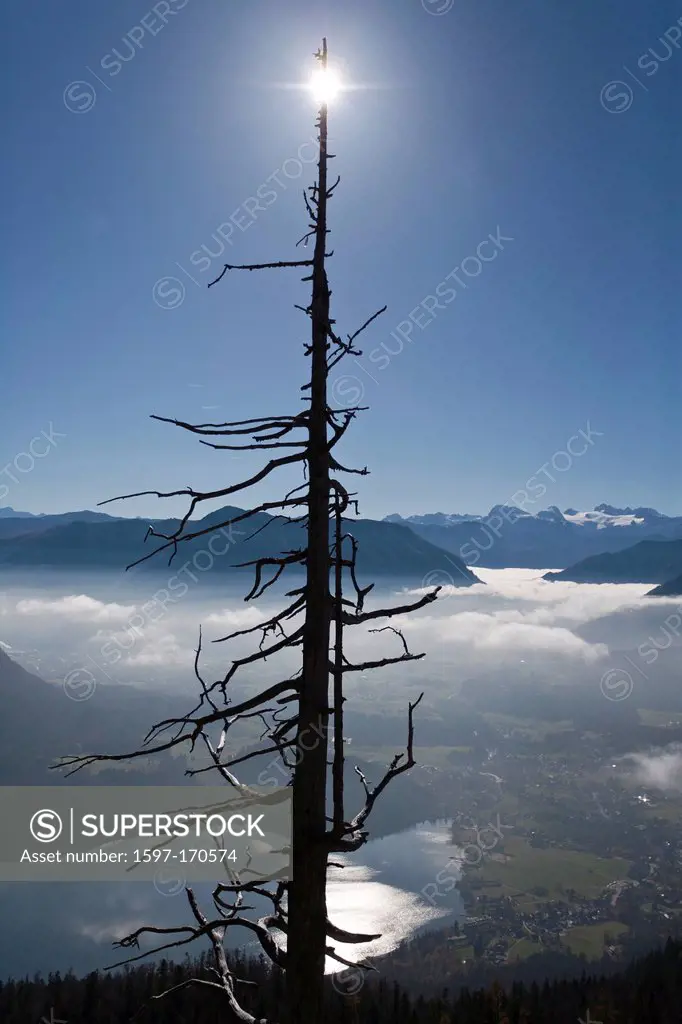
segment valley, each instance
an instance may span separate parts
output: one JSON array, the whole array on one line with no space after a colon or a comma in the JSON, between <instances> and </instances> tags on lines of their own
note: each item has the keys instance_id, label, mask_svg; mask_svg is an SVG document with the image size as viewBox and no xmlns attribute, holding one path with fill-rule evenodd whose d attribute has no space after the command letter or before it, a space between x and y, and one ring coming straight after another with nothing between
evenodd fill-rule
<instances>
[{"instance_id":1,"label":"valley","mask_svg":"<svg viewBox=\"0 0 682 1024\"><path fill-rule=\"evenodd\" d=\"M458 979L551 957L619 961L677 931L682 880L682 713L677 672L678 636L669 629L664 645L661 622L670 622L670 605L647 600L645 586L549 583L530 570L481 570L482 585L445 589L435 607L416 614L405 635L414 649L431 651L425 662L348 679L345 727L348 808L359 810L364 797L354 767L375 783L405 742L407 700L426 692L415 721L415 768L388 787L372 814L367 858L352 861L359 880L333 882L335 912L353 929L370 925L362 906L388 903L403 922L397 931L389 921L373 955L390 965L411 956L418 976L424 944L438 949ZM121 753L135 748L149 727L165 715L181 713L197 686L189 679L198 623L206 623L207 640L254 619L252 611L238 611L243 589L238 581L202 580L156 616L144 614L155 579L136 577L113 583L112 575L55 570L49 575L17 570L3 596L4 645L14 638L19 653L0 654L0 685L10 701L1 727L3 782L60 784L64 774L49 767L59 755L90 750ZM166 756L96 764L70 781L93 785L193 783L203 778L184 774L207 766L201 752L177 750ZM604 683L619 664L627 665L646 636L654 639L657 657L635 689L621 694ZM288 776L268 758L243 763L243 782L284 784ZM232 756L254 752L263 726L253 720L242 722L229 747ZM383 582L376 601L402 604L407 584ZM206 643L207 671L220 672L226 654ZM84 964L107 957L106 949L89 948L74 958ZM246 698L257 681L246 677L233 691L233 700ZM121 651L115 665L101 659L105 643ZM357 650L366 657L377 641L366 635ZM12 657L27 669L44 673L49 683L26 674ZM50 713L34 723L36 701Z\"/></svg>"},{"instance_id":2,"label":"valley","mask_svg":"<svg viewBox=\"0 0 682 1024\"><path fill-rule=\"evenodd\" d=\"M440 933L444 957L461 984L469 974L546 953L583 956L590 960L626 960L631 952L682 933L682 792L644 784L607 731L581 731L568 721L549 722L484 713L482 719L491 726L484 747L420 747L421 777L425 792L450 793L451 843L440 869L420 890L429 906L446 907L454 878L466 910L464 917ZM671 723L682 716L679 706L661 717L638 708L641 721L659 720L660 742L681 750L682 726ZM420 963L419 939L395 953L395 961ZM430 939L428 949L433 953L435 939Z\"/></svg>"}]
</instances>

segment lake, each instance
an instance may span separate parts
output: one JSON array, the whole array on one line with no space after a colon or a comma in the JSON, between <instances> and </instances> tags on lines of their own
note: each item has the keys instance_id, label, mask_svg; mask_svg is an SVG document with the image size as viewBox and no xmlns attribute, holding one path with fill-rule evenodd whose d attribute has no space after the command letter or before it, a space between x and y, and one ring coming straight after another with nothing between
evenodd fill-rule
<instances>
[{"instance_id":1,"label":"lake","mask_svg":"<svg viewBox=\"0 0 682 1024\"><path fill-rule=\"evenodd\" d=\"M457 861L451 861L456 852L450 841L450 821L425 822L402 832L371 841L352 858L335 855L334 859L348 864L343 870L330 868L328 892L329 916L333 923L348 930L383 934L379 940L356 947L344 944L339 951L351 961L356 956L378 956L392 951L404 940L429 927L440 927L464 916L463 904L455 884L461 873ZM340 970L340 965L328 960L328 970Z\"/></svg>"},{"instance_id":2,"label":"lake","mask_svg":"<svg viewBox=\"0 0 682 1024\"><path fill-rule=\"evenodd\" d=\"M116 963L125 951L113 949L111 943L142 925L184 926L192 919L180 882L156 887L150 882L102 883L0 884L0 979L72 968L78 975ZM339 952L348 959L374 957L392 951L405 939L428 927L438 927L463 916L462 904L453 882L460 876L457 865L447 864L456 851L449 843L449 822L420 824L400 833L374 840L352 856L334 855L334 860L346 863L346 868L330 868L328 892L329 915L333 923L347 930L382 934L379 940L358 946L339 944ZM201 905L209 908L211 884L193 886ZM231 945L247 946L257 952L242 929L233 929ZM328 960L328 971L342 969L336 962ZM198 953L206 948L203 942L191 950ZM266 912L268 908L260 906L253 916ZM151 947L143 938L140 951ZM175 951L180 959L187 950ZM440 872L441 886L435 879Z\"/></svg>"}]
</instances>

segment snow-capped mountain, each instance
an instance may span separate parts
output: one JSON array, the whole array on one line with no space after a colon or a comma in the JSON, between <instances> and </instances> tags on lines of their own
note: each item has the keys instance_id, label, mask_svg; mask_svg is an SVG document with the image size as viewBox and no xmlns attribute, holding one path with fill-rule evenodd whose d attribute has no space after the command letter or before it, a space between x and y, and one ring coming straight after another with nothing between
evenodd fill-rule
<instances>
[{"instance_id":1,"label":"snow-capped mountain","mask_svg":"<svg viewBox=\"0 0 682 1024\"><path fill-rule=\"evenodd\" d=\"M593 526L597 527L643 525L677 518L682 521L682 517L669 517L652 508L644 507L630 508L620 508L606 504L599 504L591 511L579 511L573 508L567 508L563 512L556 506L551 506L536 513L530 513L516 506L500 505L493 506L487 515L432 513L408 516L404 518L397 514L392 514L385 517L385 521L422 525L450 526L465 522L485 522L495 515L501 514L505 518L522 519L537 519L542 521L567 522L580 526Z\"/></svg>"},{"instance_id":2,"label":"snow-capped mountain","mask_svg":"<svg viewBox=\"0 0 682 1024\"><path fill-rule=\"evenodd\" d=\"M421 515L415 515L404 518L397 514L392 514L384 517L385 521L394 522L401 524L414 522L423 525L452 525L463 522L482 520L484 517L474 514L462 514L428 513Z\"/></svg>"},{"instance_id":3,"label":"snow-capped mountain","mask_svg":"<svg viewBox=\"0 0 682 1024\"><path fill-rule=\"evenodd\" d=\"M627 508L619 508L606 504L602 504L595 507L594 511L582 512L569 508L564 511L563 516L569 521L579 525L596 524L599 529L608 526L626 526L655 524L662 520L670 519L675 517L667 517L655 509L646 507Z\"/></svg>"},{"instance_id":4,"label":"snow-capped mountain","mask_svg":"<svg viewBox=\"0 0 682 1024\"><path fill-rule=\"evenodd\" d=\"M562 512L556 505L533 513L515 506L495 505L487 515L437 514L414 515L404 519L396 514L385 518L406 525L430 542L457 554L468 566L547 568L561 569L592 555L620 551L643 540L668 540L682 538L682 517L668 516L648 507L622 508L600 503L591 512L568 508Z\"/></svg>"}]
</instances>

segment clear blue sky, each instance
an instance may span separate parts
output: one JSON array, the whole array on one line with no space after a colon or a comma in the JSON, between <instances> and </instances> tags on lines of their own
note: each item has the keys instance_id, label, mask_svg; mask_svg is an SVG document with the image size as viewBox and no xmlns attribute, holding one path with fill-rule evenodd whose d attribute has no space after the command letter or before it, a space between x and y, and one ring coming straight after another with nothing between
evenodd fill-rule
<instances>
[{"instance_id":1,"label":"clear blue sky","mask_svg":"<svg viewBox=\"0 0 682 1024\"><path fill-rule=\"evenodd\" d=\"M206 283L225 263L297 258L294 244L307 227L299 190L313 178L312 163L297 180L297 153L309 156L315 110L309 95L282 86L307 80L323 33L349 81L364 86L331 107L331 134L342 183L331 206L333 303L340 330L350 332L384 302L390 308L365 337L364 355L337 387L347 397L362 384L365 413L349 434L342 461L370 466L372 476L357 480L363 515L433 511L480 512L511 497L586 424L602 434L582 457L557 459L542 505L647 504L680 514L681 358L680 353L681 175L679 4L641 0L371 0L320 3L293 0L170 0L166 3L21 0L4 12L4 199L2 441L1 505L47 513L91 506L115 494L147 488L216 487L251 469L251 462L201 448L195 438L148 418L150 412L203 421L298 411L306 321L292 306L309 295L296 271L233 275L207 292ZM498 230L510 239L492 260L465 262L452 299L429 318L419 306L456 269ZM110 506L114 514L176 514L185 504L149 499ZM227 256L200 263L203 244L220 253L213 234L223 222L234 225ZM50 424L61 436L43 458L19 457ZM412 313L419 322L401 351L397 326ZM243 204L259 190L267 205L249 215ZM274 484L254 497L281 493Z\"/></svg>"}]
</instances>

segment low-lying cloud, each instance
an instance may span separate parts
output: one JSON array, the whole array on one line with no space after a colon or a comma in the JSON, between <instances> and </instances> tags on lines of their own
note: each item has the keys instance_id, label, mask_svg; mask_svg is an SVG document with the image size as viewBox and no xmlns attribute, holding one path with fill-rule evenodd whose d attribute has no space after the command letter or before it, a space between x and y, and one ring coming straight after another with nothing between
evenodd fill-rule
<instances>
[{"instance_id":1,"label":"low-lying cloud","mask_svg":"<svg viewBox=\"0 0 682 1024\"><path fill-rule=\"evenodd\" d=\"M682 744L677 743L645 753L633 753L627 756L624 760L632 766L632 779L646 788L654 789L666 793L682 793Z\"/></svg>"},{"instance_id":2,"label":"low-lying cloud","mask_svg":"<svg viewBox=\"0 0 682 1024\"><path fill-rule=\"evenodd\" d=\"M19 615L47 617L48 616L57 616L79 622L122 622L134 613L136 605L123 605L115 603L104 603L85 594L73 595L74 594L55 599L36 598L19 600L16 605L16 610Z\"/></svg>"},{"instance_id":3,"label":"low-lying cloud","mask_svg":"<svg viewBox=\"0 0 682 1024\"><path fill-rule=\"evenodd\" d=\"M670 604L646 598L647 585L594 585L544 581L542 570L484 569L479 571L485 583L468 588L443 587L438 600L412 615L395 617L390 624L403 631L411 651L427 655L417 666L405 663L372 675L372 683L381 686L382 680L422 679L433 682L433 691L479 673L509 681L531 668L535 678L575 685L586 683L597 686L615 652L633 651L650 636L659 636L658 623L671 615ZM199 589L164 603L145 593L141 582L112 585L108 577L92 578L60 589L59 578L53 574L48 589L6 588L2 599L2 642L42 676L59 682L69 672L82 666L97 679L171 689L194 685L194 659L201 627L201 668L207 673L222 676L234 660L255 651L263 635L256 627L291 600L269 591L264 601L244 603L244 593L250 584L243 576ZM381 621L345 631L349 656L357 663L401 654L401 640L389 632L370 635L369 626L384 625ZM278 655L240 675L244 683L258 683L288 676L300 663L300 649ZM368 600L367 607L399 605L420 592L387 593L380 590ZM348 693L360 695L368 686L359 674L348 675ZM254 630L225 644L214 642L240 630ZM680 641L666 636L666 644L677 646ZM272 631L265 642L273 643Z\"/></svg>"}]
</instances>

